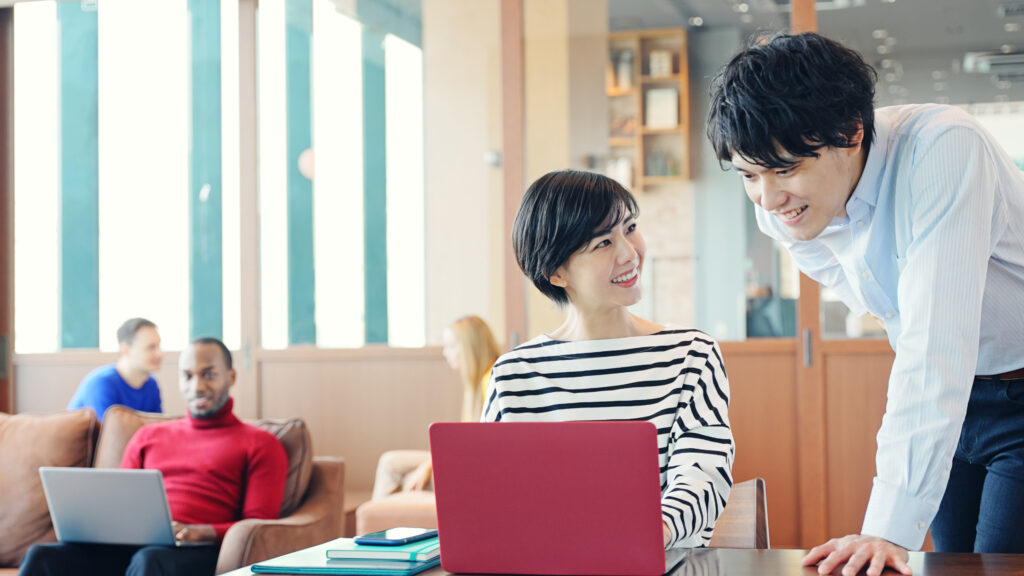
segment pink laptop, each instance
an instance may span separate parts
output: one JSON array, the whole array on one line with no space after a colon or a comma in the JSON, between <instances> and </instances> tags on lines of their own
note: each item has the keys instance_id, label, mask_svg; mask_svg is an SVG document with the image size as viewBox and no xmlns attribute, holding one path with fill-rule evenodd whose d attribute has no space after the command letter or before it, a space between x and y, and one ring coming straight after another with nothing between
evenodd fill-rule
<instances>
[{"instance_id":1,"label":"pink laptop","mask_svg":"<svg viewBox=\"0 0 1024 576\"><path fill-rule=\"evenodd\" d=\"M442 566L445 571L459 573L640 576L659 576L673 569L686 552L679 550L664 551L660 499L661 495L656 428L650 422L569 422L561 423L436 423L429 427Z\"/></svg>"}]
</instances>

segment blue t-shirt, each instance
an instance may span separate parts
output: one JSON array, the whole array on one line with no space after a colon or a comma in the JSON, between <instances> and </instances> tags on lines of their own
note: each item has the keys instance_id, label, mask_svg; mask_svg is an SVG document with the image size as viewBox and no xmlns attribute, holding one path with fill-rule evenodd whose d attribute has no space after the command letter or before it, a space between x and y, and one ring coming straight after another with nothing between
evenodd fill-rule
<instances>
[{"instance_id":1,"label":"blue t-shirt","mask_svg":"<svg viewBox=\"0 0 1024 576\"><path fill-rule=\"evenodd\" d=\"M92 408L101 422L108 406L118 404L137 410L157 413L162 412L160 390L155 380L151 375L138 390L129 385L121 376L113 364L96 368L84 378L68 405L68 411L85 407Z\"/></svg>"}]
</instances>

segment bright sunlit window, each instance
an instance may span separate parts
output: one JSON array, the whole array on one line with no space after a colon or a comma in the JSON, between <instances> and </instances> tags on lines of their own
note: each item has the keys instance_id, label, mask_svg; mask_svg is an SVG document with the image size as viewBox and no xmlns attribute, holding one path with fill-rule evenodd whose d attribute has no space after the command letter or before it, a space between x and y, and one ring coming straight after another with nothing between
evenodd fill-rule
<instances>
[{"instance_id":1,"label":"bright sunlit window","mask_svg":"<svg viewBox=\"0 0 1024 576\"><path fill-rule=\"evenodd\" d=\"M165 349L182 349L188 341L190 312L189 141L191 87L190 17L186 0L139 2L132 0L108 0L84 9L97 11L98 162L98 215L99 349L117 350L116 329L127 317L145 316L159 325ZM91 122L92 118L60 118L60 43L56 2L30 2L15 5L15 173L16 349L19 353L56 351L60 346L61 230L60 212L61 122ZM222 192L223 338L232 349L239 346L240 255L238 169L238 7L226 1L221 5L222 83ZM63 279L65 289L74 289L74 279Z\"/></svg>"},{"instance_id":2,"label":"bright sunlit window","mask_svg":"<svg viewBox=\"0 0 1024 576\"><path fill-rule=\"evenodd\" d=\"M17 24L14 28L14 98L18 111L14 116L15 171L14 176L15 204L14 234L15 270L15 314L16 352L53 352L59 348L59 265L58 136L58 63L57 12L55 2L16 3L13 14Z\"/></svg>"},{"instance_id":3,"label":"bright sunlit window","mask_svg":"<svg viewBox=\"0 0 1024 576\"><path fill-rule=\"evenodd\" d=\"M362 24L338 10L337 2L314 0L310 51L312 140L316 166L312 175L313 203L314 320L317 346L326 348L361 347L365 342L365 264ZM389 34L385 38L385 83L387 211L388 344L395 346L421 346L425 343L424 212L422 49ZM289 295L287 111L288 102L285 6L283 0L266 0L259 6L259 99L261 318L261 341L263 348L278 349L289 347Z\"/></svg>"}]
</instances>

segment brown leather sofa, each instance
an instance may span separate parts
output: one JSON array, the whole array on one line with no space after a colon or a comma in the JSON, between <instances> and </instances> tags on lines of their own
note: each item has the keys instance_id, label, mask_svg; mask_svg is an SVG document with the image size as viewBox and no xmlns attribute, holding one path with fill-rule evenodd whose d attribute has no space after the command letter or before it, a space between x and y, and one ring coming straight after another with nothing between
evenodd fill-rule
<instances>
[{"instance_id":1,"label":"brown leather sofa","mask_svg":"<svg viewBox=\"0 0 1024 576\"><path fill-rule=\"evenodd\" d=\"M92 410L86 409L49 415L0 414L0 576L16 574L18 564L31 544L55 540L38 472L38 466L75 466L118 467L125 447L136 430L147 423L169 420L174 417L142 413L119 406L109 408L101 428ZM344 461L335 457L313 457L310 434L301 419L258 420L252 423L271 432L281 440L289 459L289 468L280 520L242 520L225 534L216 569L220 573L339 537L342 529Z\"/></svg>"}]
</instances>

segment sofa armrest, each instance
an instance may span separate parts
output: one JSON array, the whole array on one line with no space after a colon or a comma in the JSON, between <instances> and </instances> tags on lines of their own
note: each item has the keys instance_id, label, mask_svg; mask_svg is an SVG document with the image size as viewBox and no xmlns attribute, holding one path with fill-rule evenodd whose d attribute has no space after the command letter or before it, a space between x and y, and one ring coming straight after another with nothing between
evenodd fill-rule
<instances>
[{"instance_id":1,"label":"sofa armrest","mask_svg":"<svg viewBox=\"0 0 1024 576\"><path fill-rule=\"evenodd\" d=\"M306 497L298 509L288 517L270 520L248 519L237 522L226 532L219 554L216 573L219 574L341 537L342 526L344 463L343 459L334 457L316 457Z\"/></svg>"}]
</instances>

